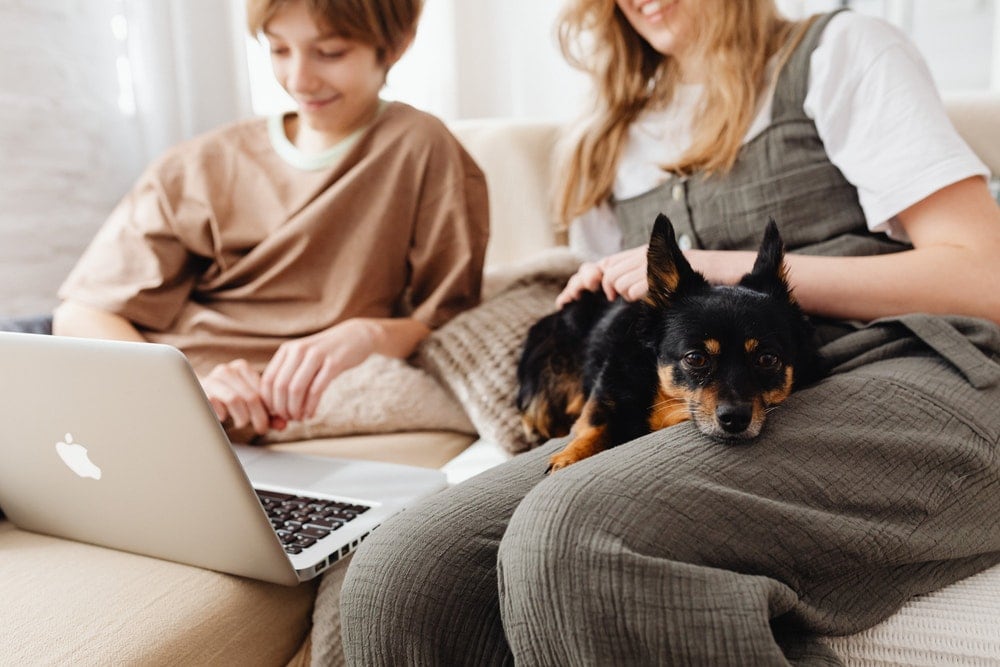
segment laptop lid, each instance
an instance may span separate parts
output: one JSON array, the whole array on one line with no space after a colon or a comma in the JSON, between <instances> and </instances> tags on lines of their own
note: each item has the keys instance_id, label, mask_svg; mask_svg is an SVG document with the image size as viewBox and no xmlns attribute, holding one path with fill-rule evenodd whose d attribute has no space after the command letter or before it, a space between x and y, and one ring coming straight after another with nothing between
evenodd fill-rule
<instances>
[{"instance_id":1,"label":"laptop lid","mask_svg":"<svg viewBox=\"0 0 1000 667\"><path fill-rule=\"evenodd\" d=\"M265 488L282 493L354 500L372 508L297 555L286 554L240 462L184 355L171 346L0 332L0 393L0 505L11 521L25 529L287 585L313 577L356 546L368 532L418 498L447 486L440 471L406 466L300 456L241 447L247 466Z\"/></svg>"}]
</instances>

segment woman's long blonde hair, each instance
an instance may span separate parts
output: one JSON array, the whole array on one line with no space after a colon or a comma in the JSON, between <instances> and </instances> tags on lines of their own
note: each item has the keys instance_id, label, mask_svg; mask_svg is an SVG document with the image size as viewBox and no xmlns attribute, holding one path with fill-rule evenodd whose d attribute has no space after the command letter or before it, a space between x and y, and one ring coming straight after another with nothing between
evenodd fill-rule
<instances>
[{"instance_id":1,"label":"woman's long blonde hair","mask_svg":"<svg viewBox=\"0 0 1000 667\"><path fill-rule=\"evenodd\" d=\"M679 78L677 61L654 50L632 27L614 0L569 0L557 25L560 46L568 63L590 74L597 91L598 108L577 138L561 175L561 183L556 197L557 217L563 225L610 197L617 168L631 125L645 109L668 104ZM690 148L675 164L664 165L664 169L678 175L724 173L732 167L758 105L768 61L784 47L787 55L802 32L778 13L773 0L698 0L698 23L694 48L704 55L704 93Z\"/></svg>"}]
</instances>

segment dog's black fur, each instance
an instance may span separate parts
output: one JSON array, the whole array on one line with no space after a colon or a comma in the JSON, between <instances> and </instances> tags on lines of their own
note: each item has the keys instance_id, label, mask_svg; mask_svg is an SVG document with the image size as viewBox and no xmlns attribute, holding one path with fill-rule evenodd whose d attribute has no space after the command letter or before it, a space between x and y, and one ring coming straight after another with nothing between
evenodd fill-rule
<instances>
[{"instance_id":1,"label":"dog's black fur","mask_svg":"<svg viewBox=\"0 0 1000 667\"><path fill-rule=\"evenodd\" d=\"M759 435L767 411L785 400L792 390L819 378L822 371L811 324L792 296L785 273L783 247L775 222L768 223L753 269L734 286L714 286L692 268L677 245L670 220L660 214L655 223L647 254L649 290L644 301L607 300L601 292L584 292L579 299L538 321L529 331L517 371L519 386L517 404L526 433L537 440L573 434L570 444L550 460L553 471L649 432L691 419L703 433L727 441L745 440Z\"/></svg>"}]
</instances>

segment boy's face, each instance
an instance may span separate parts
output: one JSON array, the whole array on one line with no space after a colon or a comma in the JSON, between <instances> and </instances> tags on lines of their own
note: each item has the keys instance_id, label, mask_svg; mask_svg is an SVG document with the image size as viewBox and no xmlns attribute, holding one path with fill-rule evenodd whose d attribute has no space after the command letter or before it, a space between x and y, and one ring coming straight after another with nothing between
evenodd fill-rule
<instances>
[{"instance_id":1,"label":"boy's face","mask_svg":"<svg viewBox=\"0 0 1000 667\"><path fill-rule=\"evenodd\" d=\"M386 69L373 46L335 36L316 24L303 1L297 0L285 5L266 25L264 31L270 45L273 70L278 81L298 104L301 119L307 128L322 137L330 146L372 120L378 108L378 94L384 84Z\"/></svg>"}]
</instances>

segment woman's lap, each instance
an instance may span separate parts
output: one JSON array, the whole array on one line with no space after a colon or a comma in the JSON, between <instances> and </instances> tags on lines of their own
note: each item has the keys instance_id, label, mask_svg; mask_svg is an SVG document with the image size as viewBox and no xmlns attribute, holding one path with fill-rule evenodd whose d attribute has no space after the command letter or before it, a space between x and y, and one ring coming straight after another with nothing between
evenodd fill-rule
<instances>
[{"instance_id":1,"label":"woman's lap","mask_svg":"<svg viewBox=\"0 0 1000 667\"><path fill-rule=\"evenodd\" d=\"M845 364L822 383L799 392L771 416L762 436L750 444L732 447L704 438L689 423L655 433L544 477L545 460L559 442L520 457L432 500L378 531L351 567L344 595L345 647L361 663L420 661L430 650L440 660L489 664L509 660L508 644L525 664L631 655L638 661L678 652L678 661L723 650L736 663L749 657L766 662L777 655L768 621L783 615L782 625L826 633L857 631L887 616L911 595L942 586L988 565L1000 551L997 498L979 492L997 484L996 444L1000 427L997 411L972 407L999 403L996 385L973 388L963 375L981 358L961 367L928 352L930 343L895 331L869 333L864 351L842 349ZM388 650L365 609L388 607L381 621L408 617L408 626ZM497 585L497 552L502 574ZM866 363L851 365L860 353Z\"/></svg>"}]
</instances>

